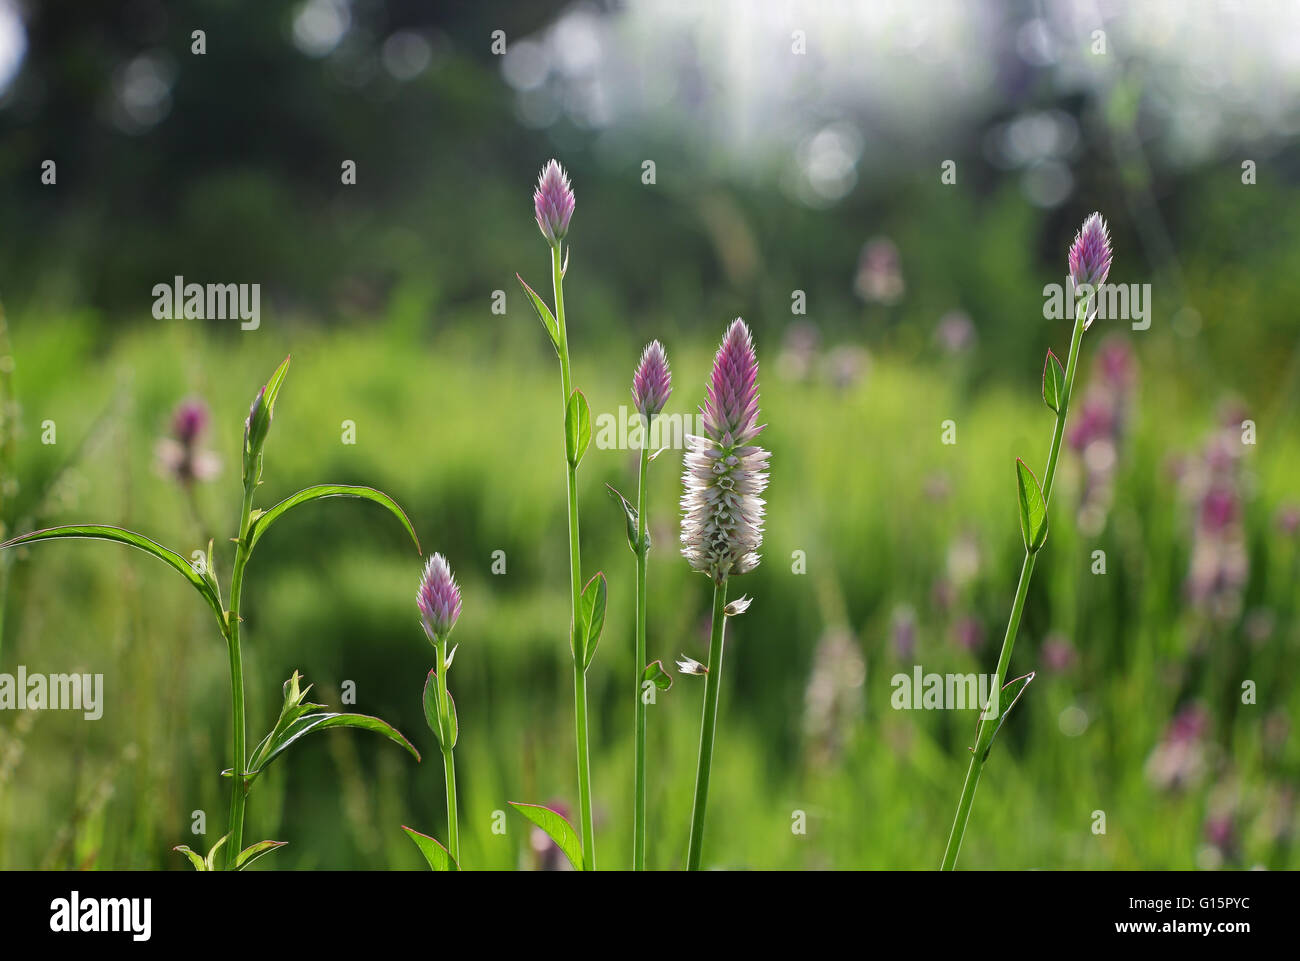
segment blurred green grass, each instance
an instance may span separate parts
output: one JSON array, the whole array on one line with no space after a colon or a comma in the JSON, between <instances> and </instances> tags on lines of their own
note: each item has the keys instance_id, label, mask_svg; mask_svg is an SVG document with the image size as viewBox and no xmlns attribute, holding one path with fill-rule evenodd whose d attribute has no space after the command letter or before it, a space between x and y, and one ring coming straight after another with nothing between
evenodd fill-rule
<instances>
[{"instance_id":1,"label":"blurred green grass","mask_svg":"<svg viewBox=\"0 0 1300 961\"><path fill-rule=\"evenodd\" d=\"M188 554L203 542L179 488L154 469L154 446L180 398L201 395L215 414L209 438L225 469L199 496L227 582L242 422L253 393L290 348L294 359L268 443L262 506L313 482L364 483L389 491L408 511L426 549L447 553L465 589L456 665L463 862L475 868L534 866L527 827L510 812L504 836L491 829L509 799L574 805L558 376L541 332L518 300L507 317L426 329L397 309L386 321L323 330L288 321L247 336L219 336L182 322L107 336L90 314L15 325L16 387L23 407L17 478L44 477L117 398L46 520L121 523ZM893 673L992 671L1021 555L1011 465L1018 454L1038 470L1051 432L1034 369L1012 369L971 393L957 360L924 365L874 354L856 380L783 379L775 337L759 338L766 444L773 452L764 564L733 587L757 600L730 628L706 860L717 866L767 868L936 867L962 780L974 713L892 710ZM1245 528L1251 569L1242 616L1212 625L1189 609L1183 593L1193 527L1167 471L1171 454L1197 451L1216 422L1217 395L1185 384L1165 341L1138 343L1142 393L1121 458L1108 525L1086 537L1073 521L1079 486L1077 457L1068 453L1012 670L1040 672L995 747L963 849L963 867L1187 868L1205 864L1207 818L1228 809L1235 831L1227 866L1300 867L1291 839L1300 747L1266 745L1264 719L1297 715L1296 543L1275 532L1274 512L1294 494L1300 444L1283 415L1260 422L1261 443L1246 454ZM225 650L201 602L158 563L109 544L46 544L24 553L14 571L0 670L103 672L107 701L102 721L53 712L0 714L0 867L186 868L171 845L209 846L225 829L229 710ZM352 732L331 732L297 746L253 791L246 836L290 841L267 868L419 868L421 859L398 825L445 835L437 745L424 723L419 698L431 658L414 610L419 561L392 519L367 503L324 502L288 515L260 545L245 588L250 737L260 737L278 708L280 682L298 668L332 706L344 681L355 682L358 709L393 721L425 754L419 766L392 745ZM611 578L606 633L590 674L594 778L601 867L630 863L632 561L606 482L630 491L634 454L591 448L580 472L584 570ZM666 455L651 466L650 656L704 655L709 586L676 553L679 457ZM650 865L677 868L684 862L702 684L681 676L650 712ZM865 680L840 692L846 712L830 746L807 733L808 691L819 639L848 630ZM1161 790L1144 771L1173 716L1191 702L1209 709L1208 769L1185 790ZM607 334L595 353L574 339L575 377L598 415L623 405L639 345ZM689 412L702 397L713 332L667 343L677 380L669 412ZM965 536L978 546L978 568L948 609L933 599L955 541ZM1043 640L1054 631L1071 639L1079 658L1067 672L1043 671ZM902 657L891 643L892 620L902 605L916 610L916 654ZM974 617L984 641L973 653L950 640L957 615ZM1271 612L1272 634L1251 642L1243 623L1252 611ZM1084 733L1066 737L1061 719L1067 709L1086 713ZM1237 704L1243 678L1259 683L1258 704ZM1107 550L1108 574L1090 574L1090 552ZM207 840L191 836L193 812L207 812ZM38 443L43 420L57 422L58 444ZM956 420L957 444L940 444L940 423ZM355 421L357 444L342 444L342 421ZM505 551L507 573L492 575L493 551ZM791 833L796 811L807 814L807 835ZM1090 831L1097 810L1106 812L1107 834ZM794 552L804 552L807 573L793 573ZM1093 364L1087 343L1081 385Z\"/></svg>"}]
</instances>

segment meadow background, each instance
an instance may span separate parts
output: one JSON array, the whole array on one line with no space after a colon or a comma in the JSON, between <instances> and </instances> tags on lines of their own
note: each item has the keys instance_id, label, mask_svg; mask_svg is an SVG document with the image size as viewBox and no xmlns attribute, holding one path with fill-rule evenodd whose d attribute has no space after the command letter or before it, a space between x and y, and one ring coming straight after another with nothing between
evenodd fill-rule
<instances>
[{"instance_id":1,"label":"meadow background","mask_svg":"<svg viewBox=\"0 0 1300 961\"><path fill-rule=\"evenodd\" d=\"M313 482L363 483L389 491L408 511L425 547L448 555L465 591L455 671L463 860L471 868L553 868L559 858L511 812L505 836L492 834L493 813L515 799L575 807L564 496L556 359L512 275L547 290L548 251L531 218L531 186L551 155L570 168L577 196L566 294L575 377L597 415L626 406L638 351L653 336L665 341L676 378L668 413L689 413L702 399L711 353L731 317L755 328L772 476L763 565L734 586L755 602L730 628L705 861L732 868L932 868L938 865L967 763L975 712L893 710L894 673L993 671L1022 555L1012 467L1017 455L1041 472L1053 422L1039 395L1043 353L1068 347L1069 323L1043 320L1043 285L1064 282L1066 248L1086 214L1100 208L1115 235L1114 282L1152 285L1151 329L1100 320L1085 337L1065 456L1011 671L1039 672L993 748L961 856L963 868L1296 868L1300 635L1300 327L1300 82L1294 6L1131 3L618 4L346 2L0 3L0 288L8 318L0 350L0 522L5 536L54 523L121 523L187 554L215 536L223 585L228 583L243 420L253 395L286 353L294 357L268 442L261 507ZM0 555L0 671L103 673L107 706L95 723L73 713L0 711L0 868L190 868L171 846L208 847L225 830L229 711L226 653L204 604L157 561L111 544L64 541ZM446 835L437 744L421 715L421 688L432 657L413 603L421 563L393 520L372 505L335 500L303 508L281 521L253 558L244 594L249 733L254 742L274 719L284 678L297 668L330 706L352 680L359 710L387 718L414 740L425 762L361 732L331 732L302 742L257 783L245 835L291 842L258 868L419 868L422 860L398 826ZM589 676L600 866L630 864L633 559L606 482L632 493L635 452L591 448L580 469L584 571L610 578L608 626ZM649 653L666 661L707 647L708 585L676 553L679 452L652 463ZM650 865L684 864L703 683L682 676L650 711ZM187 281L262 284L262 323L154 319L152 287L180 273ZM223 466L189 498L157 461L177 404L197 396L213 415L203 442ZM357 161L357 184L339 183L343 160ZM41 184L41 161L53 158L58 184Z\"/></svg>"}]
</instances>

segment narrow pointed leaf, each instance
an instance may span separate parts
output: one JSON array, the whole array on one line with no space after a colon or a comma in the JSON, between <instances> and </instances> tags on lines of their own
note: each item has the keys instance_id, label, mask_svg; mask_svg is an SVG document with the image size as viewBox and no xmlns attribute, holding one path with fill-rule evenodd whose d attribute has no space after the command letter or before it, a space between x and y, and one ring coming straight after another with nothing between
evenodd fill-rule
<instances>
[{"instance_id":1,"label":"narrow pointed leaf","mask_svg":"<svg viewBox=\"0 0 1300 961\"><path fill-rule=\"evenodd\" d=\"M43 540L67 538L97 539L111 541L131 546L150 554L166 563L181 574L206 600L224 627L226 619L222 604L210 581L196 570L189 560L140 534L116 527L97 525L69 525L35 531L12 539L0 544L0 549L24 545Z\"/></svg>"},{"instance_id":2,"label":"narrow pointed leaf","mask_svg":"<svg viewBox=\"0 0 1300 961\"><path fill-rule=\"evenodd\" d=\"M290 496L259 515L250 525L249 544L250 552L270 525L290 509L308 502L325 498L346 497L370 500L388 509L400 522L415 544L417 552L421 552L418 538L407 516L397 503L385 493L368 487L348 485L315 485Z\"/></svg>"},{"instance_id":3,"label":"narrow pointed leaf","mask_svg":"<svg viewBox=\"0 0 1300 961\"><path fill-rule=\"evenodd\" d=\"M666 691L671 688L673 681L672 677L664 668L660 660L654 660L644 668L642 676L643 681L652 681L659 690Z\"/></svg>"},{"instance_id":4,"label":"narrow pointed leaf","mask_svg":"<svg viewBox=\"0 0 1300 961\"><path fill-rule=\"evenodd\" d=\"M291 354L282 361L266 384L264 402L269 412L273 413L277 396L286 376L291 360Z\"/></svg>"},{"instance_id":5,"label":"narrow pointed leaf","mask_svg":"<svg viewBox=\"0 0 1300 961\"><path fill-rule=\"evenodd\" d=\"M1031 672L1026 675L1014 679L1006 683L1003 687L999 698L997 723L985 746L983 760L987 760L993 742L1000 731L1008 716L1028 686L1036 676L1035 672ZM991 705L986 705L985 709L981 714L981 719L987 713L991 723L992 715L988 709Z\"/></svg>"},{"instance_id":6,"label":"narrow pointed leaf","mask_svg":"<svg viewBox=\"0 0 1300 961\"><path fill-rule=\"evenodd\" d=\"M580 871L585 870L582 847L579 837L570 823L559 813L544 806L518 802L508 802L520 813L543 830L556 844L575 869Z\"/></svg>"},{"instance_id":7,"label":"narrow pointed leaf","mask_svg":"<svg viewBox=\"0 0 1300 961\"><path fill-rule=\"evenodd\" d=\"M1048 522L1046 508L1041 490L1034 475L1021 459L1017 459L1018 502L1023 541L1028 552L1035 553L1042 547L1048 532Z\"/></svg>"},{"instance_id":8,"label":"narrow pointed leaf","mask_svg":"<svg viewBox=\"0 0 1300 961\"><path fill-rule=\"evenodd\" d=\"M626 533L629 547L634 554L638 554L638 539L637 532L639 515L636 507L629 502L613 485L605 484L612 497L616 499L622 506L626 523ZM647 549L649 545L649 533L647 528L646 537Z\"/></svg>"},{"instance_id":9,"label":"narrow pointed leaf","mask_svg":"<svg viewBox=\"0 0 1300 961\"><path fill-rule=\"evenodd\" d=\"M247 847L236 857L235 870L242 870L266 854L281 847L285 846L288 842L268 840L263 840Z\"/></svg>"},{"instance_id":10,"label":"narrow pointed leaf","mask_svg":"<svg viewBox=\"0 0 1300 961\"><path fill-rule=\"evenodd\" d=\"M1044 400L1048 407L1059 414L1062 406L1065 388L1065 374L1059 361L1049 348L1044 364L1042 390Z\"/></svg>"},{"instance_id":11,"label":"narrow pointed leaf","mask_svg":"<svg viewBox=\"0 0 1300 961\"><path fill-rule=\"evenodd\" d=\"M314 713L303 715L295 720L273 741L269 743L251 760L246 775L250 782L289 747L305 735L317 731L335 728L355 728L380 734L403 747L419 762L420 754L402 734L382 719L366 715L347 713Z\"/></svg>"},{"instance_id":12,"label":"narrow pointed leaf","mask_svg":"<svg viewBox=\"0 0 1300 961\"><path fill-rule=\"evenodd\" d=\"M437 871L458 871L459 867L446 849L434 838L403 825L402 829L413 841L421 852L432 870Z\"/></svg>"},{"instance_id":13,"label":"narrow pointed leaf","mask_svg":"<svg viewBox=\"0 0 1300 961\"><path fill-rule=\"evenodd\" d=\"M580 462L591 440L590 410L586 399L581 391L575 390L570 396L566 409L565 426L566 455L570 464L576 467Z\"/></svg>"},{"instance_id":14,"label":"narrow pointed leaf","mask_svg":"<svg viewBox=\"0 0 1300 961\"><path fill-rule=\"evenodd\" d=\"M582 637L583 665L584 669L590 665L601 636L605 619L607 603L607 582L603 573L597 573L584 588L580 599L581 603L580 621L583 633Z\"/></svg>"},{"instance_id":15,"label":"narrow pointed leaf","mask_svg":"<svg viewBox=\"0 0 1300 961\"><path fill-rule=\"evenodd\" d=\"M441 727L440 716L438 705L438 690L437 673L436 668L430 670L426 678L423 695L423 706L427 724L442 744L444 737ZM448 694L451 727L450 738L450 747L454 747L458 738L458 722L454 700L449 689Z\"/></svg>"},{"instance_id":16,"label":"narrow pointed leaf","mask_svg":"<svg viewBox=\"0 0 1300 961\"><path fill-rule=\"evenodd\" d=\"M208 870L207 864L203 857L185 845L173 846L173 850L182 854L189 859L196 871L204 871Z\"/></svg>"},{"instance_id":17,"label":"narrow pointed leaf","mask_svg":"<svg viewBox=\"0 0 1300 961\"><path fill-rule=\"evenodd\" d=\"M517 279L525 292L537 315L546 329L551 340L552 345L558 356L560 352L560 339L557 322L544 300L524 281L520 275L516 274Z\"/></svg>"},{"instance_id":18,"label":"narrow pointed leaf","mask_svg":"<svg viewBox=\"0 0 1300 961\"><path fill-rule=\"evenodd\" d=\"M218 853L228 840L228 834L221 837L214 845L205 858L206 871L215 871L216 857Z\"/></svg>"}]
</instances>

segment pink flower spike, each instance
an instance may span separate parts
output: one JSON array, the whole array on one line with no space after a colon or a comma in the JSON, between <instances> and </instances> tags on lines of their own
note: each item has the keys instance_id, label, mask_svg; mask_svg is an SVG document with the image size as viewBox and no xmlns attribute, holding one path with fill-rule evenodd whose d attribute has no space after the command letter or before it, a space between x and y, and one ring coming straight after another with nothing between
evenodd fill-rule
<instances>
[{"instance_id":1,"label":"pink flower spike","mask_svg":"<svg viewBox=\"0 0 1300 961\"><path fill-rule=\"evenodd\" d=\"M439 553L434 553L426 565L417 596L417 602L424 628L430 640L436 643L439 638L445 638L453 628L461 611L461 592L445 557Z\"/></svg>"},{"instance_id":2,"label":"pink flower spike","mask_svg":"<svg viewBox=\"0 0 1300 961\"><path fill-rule=\"evenodd\" d=\"M576 201L567 174L556 159L551 159L540 173L534 196L535 216L540 230L552 246L557 244L566 236Z\"/></svg>"},{"instance_id":3,"label":"pink flower spike","mask_svg":"<svg viewBox=\"0 0 1300 961\"><path fill-rule=\"evenodd\" d=\"M652 417L662 411L671 393L671 373L664 348L658 340L654 340L644 349L634 376L632 390L637 410L647 418Z\"/></svg>"},{"instance_id":4,"label":"pink flower spike","mask_svg":"<svg viewBox=\"0 0 1300 961\"><path fill-rule=\"evenodd\" d=\"M1099 212L1094 212L1083 223L1070 249L1068 257L1070 275L1076 288L1085 283L1095 287L1105 282L1112 264L1112 250L1108 226Z\"/></svg>"}]
</instances>

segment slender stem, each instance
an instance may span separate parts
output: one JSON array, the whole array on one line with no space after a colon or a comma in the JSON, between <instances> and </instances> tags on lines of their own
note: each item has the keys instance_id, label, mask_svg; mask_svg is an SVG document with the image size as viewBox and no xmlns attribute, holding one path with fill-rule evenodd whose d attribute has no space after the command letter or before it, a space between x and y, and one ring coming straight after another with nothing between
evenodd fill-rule
<instances>
[{"instance_id":1,"label":"slender stem","mask_svg":"<svg viewBox=\"0 0 1300 961\"><path fill-rule=\"evenodd\" d=\"M459 866L460 860L458 830L457 801L453 749L454 741L452 721L453 716L446 678L447 642L445 637L440 637L437 642L438 666L437 675L439 683L438 690L440 718L443 734L441 739L444 766L448 819L448 846L451 857Z\"/></svg>"},{"instance_id":2,"label":"slender stem","mask_svg":"<svg viewBox=\"0 0 1300 961\"><path fill-rule=\"evenodd\" d=\"M596 870L595 842L590 791L590 764L589 760L585 670L577 636L578 616L582 591L576 465L569 462L566 449L566 476L571 586L571 620L570 627L571 649L574 657L575 729L582 840L586 870ZM557 324L560 336L560 357L562 381L562 423L564 423L572 385L563 294L563 269L561 246L555 243L552 248L553 284Z\"/></svg>"},{"instance_id":3,"label":"slender stem","mask_svg":"<svg viewBox=\"0 0 1300 961\"><path fill-rule=\"evenodd\" d=\"M644 442L640 453L637 504L638 513L636 558L637 572L636 590L635 727L634 766L634 834L633 871L645 870L647 792L646 779L646 743L647 709L642 690L644 668L647 662L646 637L647 603L647 569L648 555L646 507L646 483L648 460L650 419L647 418Z\"/></svg>"},{"instance_id":4,"label":"slender stem","mask_svg":"<svg viewBox=\"0 0 1300 961\"><path fill-rule=\"evenodd\" d=\"M226 862L228 870L233 870L236 858L241 851L245 804L248 788L244 775L247 766L246 749L246 726L242 656L240 642L240 605L244 572L248 556L248 537L253 496L256 486L255 473L253 479L247 480L242 504L239 533L232 576L227 630L232 696L232 792L228 835L226 843Z\"/></svg>"},{"instance_id":5,"label":"slender stem","mask_svg":"<svg viewBox=\"0 0 1300 961\"><path fill-rule=\"evenodd\" d=\"M989 717L981 716L974 750L963 786L962 792L941 865L942 870L954 870L964 837L974 799L988 750L997 731L1002 708L999 701L999 716ZM1042 486L1044 505L1049 504L1063 438L1069 404L1073 389L1081 340L1091 298L1078 305L1065 372L1065 383L1056 420ZM992 692L997 697L1004 686L1036 560L1036 553L1026 550L1015 598L1001 650Z\"/></svg>"},{"instance_id":6,"label":"slender stem","mask_svg":"<svg viewBox=\"0 0 1300 961\"><path fill-rule=\"evenodd\" d=\"M712 630L707 664L706 687L701 726L700 744L688 856L688 870L695 871L700 869L707 800L713 753L723 654L727 582L725 577L720 581L715 581L714 590Z\"/></svg>"}]
</instances>

